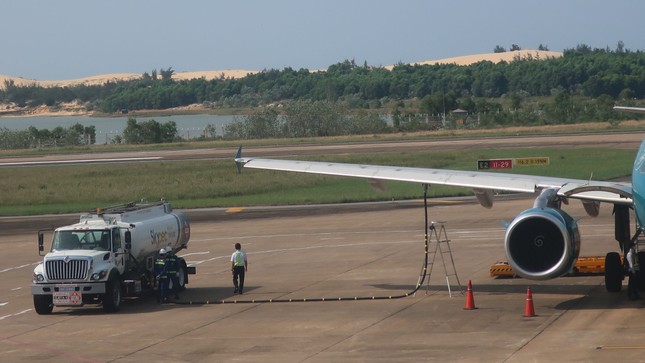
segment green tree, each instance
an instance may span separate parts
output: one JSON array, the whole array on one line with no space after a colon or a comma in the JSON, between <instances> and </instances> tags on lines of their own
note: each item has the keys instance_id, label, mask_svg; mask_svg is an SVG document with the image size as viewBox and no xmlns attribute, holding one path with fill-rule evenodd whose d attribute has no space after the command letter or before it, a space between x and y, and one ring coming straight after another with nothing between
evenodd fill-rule
<instances>
[{"instance_id":1,"label":"green tree","mask_svg":"<svg viewBox=\"0 0 645 363\"><path fill-rule=\"evenodd\" d=\"M166 143L174 141L178 139L178 133L175 121L169 121L165 123L161 124L153 119L145 121L139 123L135 118L129 118L123 133L123 142L130 144L141 144L162 143Z\"/></svg>"},{"instance_id":2,"label":"green tree","mask_svg":"<svg viewBox=\"0 0 645 363\"><path fill-rule=\"evenodd\" d=\"M447 93L434 93L430 95L423 98L420 109L422 113L435 114L444 114L458 107L456 96L452 91Z\"/></svg>"},{"instance_id":3,"label":"green tree","mask_svg":"<svg viewBox=\"0 0 645 363\"><path fill-rule=\"evenodd\" d=\"M274 108L261 108L250 115L242 118L242 120L235 120L231 123L225 126L225 136L228 138L251 139L270 138L281 137L282 135L280 116Z\"/></svg>"},{"instance_id":4,"label":"green tree","mask_svg":"<svg viewBox=\"0 0 645 363\"><path fill-rule=\"evenodd\" d=\"M520 108L521 107L522 97L519 93L514 92L510 94L511 104L512 109L516 110Z\"/></svg>"},{"instance_id":5,"label":"green tree","mask_svg":"<svg viewBox=\"0 0 645 363\"><path fill-rule=\"evenodd\" d=\"M345 134L349 131L348 115L343 106L338 103L323 101L302 101L290 103L285 110L285 126L286 136L291 137L335 136Z\"/></svg>"}]
</instances>

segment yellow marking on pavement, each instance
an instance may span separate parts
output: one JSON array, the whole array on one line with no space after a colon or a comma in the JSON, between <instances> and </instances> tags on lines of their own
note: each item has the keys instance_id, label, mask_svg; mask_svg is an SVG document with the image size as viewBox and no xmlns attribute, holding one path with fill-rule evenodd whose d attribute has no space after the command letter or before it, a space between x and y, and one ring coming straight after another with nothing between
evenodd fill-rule
<instances>
[{"instance_id":1,"label":"yellow marking on pavement","mask_svg":"<svg viewBox=\"0 0 645 363\"><path fill-rule=\"evenodd\" d=\"M645 346L600 346L596 348L598 349L607 350L618 350L637 349L645 349Z\"/></svg>"}]
</instances>

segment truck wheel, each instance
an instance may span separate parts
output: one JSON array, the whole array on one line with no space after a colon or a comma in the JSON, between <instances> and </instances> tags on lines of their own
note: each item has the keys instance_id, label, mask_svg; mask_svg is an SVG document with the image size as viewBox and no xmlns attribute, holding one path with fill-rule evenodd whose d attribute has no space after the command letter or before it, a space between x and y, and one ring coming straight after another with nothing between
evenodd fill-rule
<instances>
[{"instance_id":1,"label":"truck wheel","mask_svg":"<svg viewBox=\"0 0 645 363\"><path fill-rule=\"evenodd\" d=\"M607 292L620 292L622 286L622 282L624 275L623 268L620 257L619 253L615 252L610 252L606 254L605 265L605 284Z\"/></svg>"},{"instance_id":2,"label":"truck wheel","mask_svg":"<svg viewBox=\"0 0 645 363\"><path fill-rule=\"evenodd\" d=\"M188 283L188 279L187 266L185 260L181 259L180 262L179 273L178 277L179 287L179 291L184 291L186 288L186 284Z\"/></svg>"},{"instance_id":3,"label":"truck wheel","mask_svg":"<svg viewBox=\"0 0 645 363\"><path fill-rule=\"evenodd\" d=\"M33 299L35 311L39 314L42 315L50 314L53 310L53 300L52 295L33 295Z\"/></svg>"},{"instance_id":4,"label":"truck wheel","mask_svg":"<svg viewBox=\"0 0 645 363\"><path fill-rule=\"evenodd\" d=\"M121 302L121 285L119 279L116 277L111 277L106 284L106 292L103 298L103 307L104 311L109 312L116 312L119 310Z\"/></svg>"}]
</instances>

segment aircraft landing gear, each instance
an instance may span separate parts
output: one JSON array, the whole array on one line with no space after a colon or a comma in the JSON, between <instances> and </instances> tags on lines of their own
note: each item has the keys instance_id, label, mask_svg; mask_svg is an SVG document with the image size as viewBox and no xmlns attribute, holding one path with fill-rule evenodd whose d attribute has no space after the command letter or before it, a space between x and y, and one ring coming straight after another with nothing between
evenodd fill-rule
<instances>
[{"instance_id":1,"label":"aircraft landing gear","mask_svg":"<svg viewBox=\"0 0 645 363\"><path fill-rule=\"evenodd\" d=\"M619 252L610 252L606 254L605 265L605 284L607 292L620 292L622 285L622 281L624 277L624 271L623 266Z\"/></svg>"}]
</instances>

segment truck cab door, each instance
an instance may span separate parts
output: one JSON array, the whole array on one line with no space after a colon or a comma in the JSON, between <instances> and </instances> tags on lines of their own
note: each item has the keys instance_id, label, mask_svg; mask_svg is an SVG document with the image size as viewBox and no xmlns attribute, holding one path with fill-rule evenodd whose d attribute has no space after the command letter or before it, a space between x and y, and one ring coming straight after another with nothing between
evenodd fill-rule
<instances>
[{"instance_id":1,"label":"truck cab door","mask_svg":"<svg viewBox=\"0 0 645 363\"><path fill-rule=\"evenodd\" d=\"M121 229L115 228L112 231L112 251L114 255L116 268L117 268L120 274L124 274L127 255L124 250L124 246L123 245L120 230Z\"/></svg>"}]
</instances>

